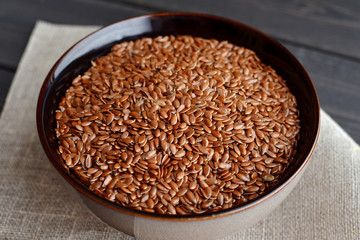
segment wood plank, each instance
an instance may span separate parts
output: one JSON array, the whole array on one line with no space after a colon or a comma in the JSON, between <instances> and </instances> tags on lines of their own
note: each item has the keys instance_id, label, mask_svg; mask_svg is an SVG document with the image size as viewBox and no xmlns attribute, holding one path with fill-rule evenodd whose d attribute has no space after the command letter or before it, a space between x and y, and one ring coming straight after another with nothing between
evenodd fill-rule
<instances>
[{"instance_id":1,"label":"wood plank","mask_svg":"<svg viewBox=\"0 0 360 240\"><path fill-rule=\"evenodd\" d=\"M120 20L147 13L148 11L127 5L106 3L88 0L54 0L50 1L36 0L29 1L25 0L11 0L2 5L3 8L0 20L3 22L9 22L28 26L32 26L37 19L59 23L74 24L99 25L109 24Z\"/></svg>"},{"instance_id":2,"label":"wood plank","mask_svg":"<svg viewBox=\"0 0 360 240\"><path fill-rule=\"evenodd\" d=\"M260 0L199 0L197 1L191 0L109 0L107 1L126 3L130 5L153 9L153 11L172 11L199 12L212 14L234 19L254 27L276 38L321 49L327 51L356 58L360 58L360 49L359 45L360 39L360 1L350 0L341 1L333 0L316 0L318 1L306 0L301 1L295 0L278 0L274 1Z\"/></svg>"},{"instance_id":3,"label":"wood plank","mask_svg":"<svg viewBox=\"0 0 360 240\"><path fill-rule=\"evenodd\" d=\"M121 4L115 4L92 1L74 0L58 0L50 1L34 0L30 1L24 0L13 0L11 1L1 1L0 6L0 46L5 46L0 53L0 65L8 68L15 69L19 61L35 23L39 19L56 23L94 25L106 25L117 21L147 13L145 10L130 6L125 6Z\"/></svg>"},{"instance_id":4,"label":"wood plank","mask_svg":"<svg viewBox=\"0 0 360 240\"><path fill-rule=\"evenodd\" d=\"M6 97L10 86L13 78L14 77L14 73L15 72L4 69L2 69L0 67L0 116L1 118L1 114L3 106L4 106Z\"/></svg>"},{"instance_id":5,"label":"wood plank","mask_svg":"<svg viewBox=\"0 0 360 240\"><path fill-rule=\"evenodd\" d=\"M1 48L0 55L0 66L2 66L12 70L15 70L25 48L32 29L31 27L27 27L25 26L8 23L7 24L1 21L0 24L0 46L6 46Z\"/></svg>"}]
</instances>

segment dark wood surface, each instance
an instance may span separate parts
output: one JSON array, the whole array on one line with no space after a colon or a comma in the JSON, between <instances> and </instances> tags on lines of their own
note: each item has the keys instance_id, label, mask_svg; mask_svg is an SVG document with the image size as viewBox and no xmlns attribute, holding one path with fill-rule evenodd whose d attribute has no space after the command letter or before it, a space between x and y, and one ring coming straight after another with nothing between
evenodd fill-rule
<instances>
[{"instance_id":1,"label":"dark wood surface","mask_svg":"<svg viewBox=\"0 0 360 240\"><path fill-rule=\"evenodd\" d=\"M332 0L275 0L271 1L263 0L152 0L109 0L105 1L95 0L0 0L0 112L4 104L9 87L34 25L37 20L43 20L58 23L92 25L106 25L116 21L143 14L158 12L173 11L196 12L208 13L233 19L252 26L276 38L288 48L301 62L309 73L316 87L320 99L321 107L335 119L359 144L360 141L360 0L344 0L340 1Z\"/></svg>"}]
</instances>

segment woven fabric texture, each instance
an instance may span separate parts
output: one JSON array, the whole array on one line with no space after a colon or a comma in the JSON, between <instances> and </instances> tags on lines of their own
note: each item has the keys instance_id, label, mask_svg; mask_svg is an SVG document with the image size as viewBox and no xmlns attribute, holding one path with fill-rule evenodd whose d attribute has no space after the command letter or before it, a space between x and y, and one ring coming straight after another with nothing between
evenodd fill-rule
<instances>
[{"instance_id":1,"label":"woven fabric texture","mask_svg":"<svg viewBox=\"0 0 360 240\"><path fill-rule=\"evenodd\" d=\"M135 239L110 227L93 215L81 202L68 193L47 159L38 138L35 120L36 103L41 84L51 67L64 51L80 39L98 28L94 26L81 26L59 25L42 22L37 22L21 61L8 95L0 120L0 239ZM287 199L273 212L255 225L235 235L227 236L226 240L243 239L360 239L360 147L322 110L321 117L321 131L319 140L310 164L299 183Z\"/></svg>"}]
</instances>

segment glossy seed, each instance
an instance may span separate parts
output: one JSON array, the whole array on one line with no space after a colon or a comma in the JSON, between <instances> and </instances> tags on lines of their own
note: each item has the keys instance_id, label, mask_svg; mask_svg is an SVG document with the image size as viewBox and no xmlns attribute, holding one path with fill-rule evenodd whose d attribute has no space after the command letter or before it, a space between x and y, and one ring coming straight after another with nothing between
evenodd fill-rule
<instances>
[{"instance_id":1,"label":"glossy seed","mask_svg":"<svg viewBox=\"0 0 360 240\"><path fill-rule=\"evenodd\" d=\"M58 145L57 152L64 166L97 195L124 207L151 213L190 215L205 213L209 214L239 205L262 196L270 187L275 187L287 169L295 162L300 129L299 113L295 96L291 94L284 79L271 67L262 63L253 51L226 41L180 35L140 38L115 44L107 54L91 61L89 69L73 79L72 84L59 99L58 107L53 114Z\"/></svg>"}]
</instances>

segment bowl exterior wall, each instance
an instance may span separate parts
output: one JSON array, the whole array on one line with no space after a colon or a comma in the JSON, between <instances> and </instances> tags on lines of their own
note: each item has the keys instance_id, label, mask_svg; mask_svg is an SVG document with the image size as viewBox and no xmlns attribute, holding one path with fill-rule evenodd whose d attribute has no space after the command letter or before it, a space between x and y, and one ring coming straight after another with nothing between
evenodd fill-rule
<instances>
[{"instance_id":1,"label":"bowl exterior wall","mask_svg":"<svg viewBox=\"0 0 360 240\"><path fill-rule=\"evenodd\" d=\"M82 200L91 211L104 222L117 229L138 239L156 240L166 240L170 239L177 240L202 239L206 240L222 238L239 232L253 225L266 217L269 213L273 211L281 204L294 188L302 176L303 170L298 175L281 190L273 196L266 199L258 204L243 211L223 217L218 217L206 220L184 221L167 221L128 215L120 212L114 211L94 201L79 194Z\"/></svg>"}]
</instances>

